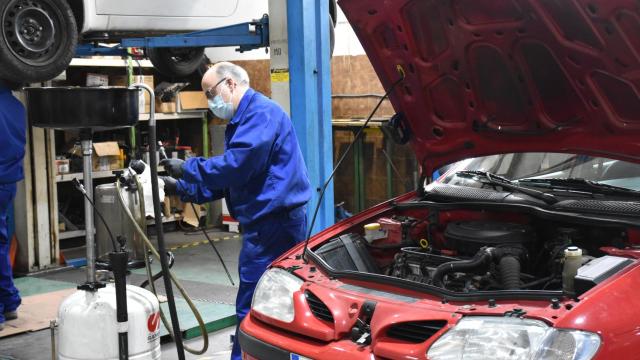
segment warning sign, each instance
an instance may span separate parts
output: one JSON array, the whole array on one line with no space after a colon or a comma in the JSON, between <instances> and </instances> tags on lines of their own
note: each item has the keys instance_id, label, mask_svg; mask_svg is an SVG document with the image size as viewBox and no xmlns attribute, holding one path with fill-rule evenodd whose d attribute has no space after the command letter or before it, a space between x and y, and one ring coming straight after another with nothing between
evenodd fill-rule
<instances>
[{"instance_id":1,"label":"warning sign","mask_svg":"<svg viewBox=\"0 0 640 360\"><path fill-rule=\"evenodd\" d=\"M271 82L289 82L289 69L271 69Z\"/></svg>"}]
</instances>

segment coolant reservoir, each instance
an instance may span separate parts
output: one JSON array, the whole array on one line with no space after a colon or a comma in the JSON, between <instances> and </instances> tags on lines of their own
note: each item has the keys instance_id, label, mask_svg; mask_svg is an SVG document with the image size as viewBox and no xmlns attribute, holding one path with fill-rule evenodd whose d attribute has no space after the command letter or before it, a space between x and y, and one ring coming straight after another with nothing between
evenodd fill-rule
<instances>
[{"instance_id":1,"label":"coolant reservoir","mask_svg":"<svg viewBox=\"0 0 640 360\"><path fill-rule=\"evenodd\" d=\"M58 314L58 360L75 360L79 359L90 360L115 360L119 359L118 344L118 325L116 317L116 304L115 287L110 284L96 292L78 291L66 298L60 306ZM159 304L157 299L151 292L135 286L127 285L128 329L129 360L159 360L161 356L159 332L160 327Z\"/></svg>"},{"instance_id":2,"label":"coolant reservoir","mask_svg":"<svg viewBox=\"0 0 640 360\"><path fill-rule=\"evenodd\" d=\"M566 248L564 252L563 281L563 292L566 294L575 294L575 289L574 284L578 269L582 266L582 250L575 246L571 246Z\"/></svg>"},{"instance_id":3,"label":"coolant reservoir","mask_svg":"<svg viewBox=\"0 0 640 360\"><path fill-rule=\"evenodd\" d=\"M364 236L368 243L371 243L376 240L381 239L386 237L386 231L382 230L381 227L380 223L375 222L377 223L371 223L364 225L365 235L366 236Z\"/></svg>"}]
</instances>

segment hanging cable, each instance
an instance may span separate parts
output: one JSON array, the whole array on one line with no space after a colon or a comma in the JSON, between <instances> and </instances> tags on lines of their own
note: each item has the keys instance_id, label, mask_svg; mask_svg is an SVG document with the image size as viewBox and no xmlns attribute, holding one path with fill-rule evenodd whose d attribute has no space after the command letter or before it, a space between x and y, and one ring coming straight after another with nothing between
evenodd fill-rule
<instances>
[{"instance_id":1,"label":"hanging cable","mask_svg":"<svg viewBox=\"0 0 640 360\"><path fill-rule=\"evenodd\" d=\"M111 240L114 252L118 251L115 237L113 235L109 226L98 209L96 207L92 199L88 196L86 191L84 187L77 178L72 179L72 183L76 188L76 189L82 193L84 197L88 200L95 212L105 227Z\"/></svg>"},{"instance_id":2,"label":"hanging cable","mask_svg":"<svg viewBox=\"0 0 640 360\"><path fill-rule=\"evenodd\" d=\"M149 280L153 292L157 297L157 293L151 272L150 264L146 253L149 249L156 258L160 259L160 254L155 248L153 244L146 235L142 227L146 227L145 216L146 210L144 207L144 196L142 192L142 186L136 174L134 178L136 182L138 190L138 194L141 205L141 219L139 223L126 205L123 197L120 183L116 181L117 198L125 213L134 226L135 230L143 241L145 248L145 263ZM203 344L202 349L196 350L183 345L185 350L195 355L202 355L207 351L209 342L206 327L202 318L191 298L187 294L186 290L179 282L172 271L167 270L170 280L176 287L181 294L197 320L203 339ZM172 339L176 340L174 332L170 323L165 316L163 311L160 311L161 318ZM155 219L155 221L162 221L162 219Z\"/></svg>"},{"instance_id":3,"label":"hanging cable","mask_svg":"<svg viewBox=\"0 0 640 360\"><path fill-rule=\"evenodd\" d=\"M399 84L404 80L405 74L401 67L398 67L398 71L401 77L393 83L385 94L380 99L364 123L359 129L354 138L336 164L328 179L327 179L322 188L309 228L302 255L302 259L306 262L308 261L306 254L313 229L324 195L329 184L332 180L337 170L351 150L354 144L359 140L369 123L383 102L395 88Z\"/></svg>"}]
</instances>

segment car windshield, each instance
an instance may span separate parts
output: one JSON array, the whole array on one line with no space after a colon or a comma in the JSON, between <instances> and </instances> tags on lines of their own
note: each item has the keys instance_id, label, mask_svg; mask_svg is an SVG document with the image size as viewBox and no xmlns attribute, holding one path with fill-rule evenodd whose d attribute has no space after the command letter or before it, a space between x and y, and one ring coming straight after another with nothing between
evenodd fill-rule
<instances>
[{"instance_id":1,"label":"car windshield","mask_svg":"<svg viewBox=\"0 0 640 360\"><path fill-rule=\"evenodd\" d=\"M454 174L459 171L485 171L512 180L535 179L582 179L604 184L635 190L640 190L640 164L605 158L574 154L548 153L512 153L467 159L453 164L439 180L439 182L454 185L466 185L471 186L468 177L463 178Z\"/></svg>"}]
</instances>

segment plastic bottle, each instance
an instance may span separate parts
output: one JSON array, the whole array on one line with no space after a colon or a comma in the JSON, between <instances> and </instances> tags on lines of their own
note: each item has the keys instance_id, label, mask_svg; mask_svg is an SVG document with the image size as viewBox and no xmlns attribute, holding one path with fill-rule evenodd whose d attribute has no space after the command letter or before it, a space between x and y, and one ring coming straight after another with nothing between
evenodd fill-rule
<instances>
[{"instance_id":1,"label":"plastic bottle","mask_svg":"<svg viewBox=\"0 0 640 360\"><path fill-rule=\"evenodd\" d=\"M564 250L564 257L563 276L562 274L563 282L563 293L571 295L575 293L574 284L575 277L577 274L578 268L582 267L582 250L575 246L570 246Z\"/></svg>"},{"instance_id":2,"label":"plastic bottle","mask_svg":"<svg viewBox=\"0 0 640 360\"><path fill-rule=\"evenodd\" d=\"M383 229L382 231L380 223L375 222L377 223L371 223L364 225L365 238L367 242L371 243L376 240L381 239L386 237L386 233Z\"/></svg>"}]
</instances>

